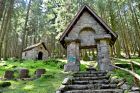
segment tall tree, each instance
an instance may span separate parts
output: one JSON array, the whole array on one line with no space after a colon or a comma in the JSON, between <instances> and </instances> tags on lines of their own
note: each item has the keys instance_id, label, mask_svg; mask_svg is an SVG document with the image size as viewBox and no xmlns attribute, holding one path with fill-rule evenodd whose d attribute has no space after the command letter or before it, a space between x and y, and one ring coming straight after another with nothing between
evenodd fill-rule
<instances>
[{"instance_id":1,"label":"tall tree","mask_svg":"<svg viewBox=\"0 0 140 93\"><path fill-rule=\"evenodd\" d=\"M31 8L31 1L33 0L29 0L29 2L26 15L24 27L23 32L22 39L21 50L21 54L20 58L22 58L22 52L26 46L27 32L27 24L29 16L30 6Z\"/></svg>"},{"instance_id":2,"label":"tall tree","mask_svg":"<svg viewBox=\"0 0 140 93\"><path fill-rule=\"evenodd\" d=\"M0 59L1 57L3 45L4 41L3 43L5 35L8 33L11 19L12 15L12 11L14 3L14 0L9 0L9 3L8 1L6 2L8 6L4 11L4 14L1 26L0 31L1 35L0 33Z\"/></svg>"}]
</instances>

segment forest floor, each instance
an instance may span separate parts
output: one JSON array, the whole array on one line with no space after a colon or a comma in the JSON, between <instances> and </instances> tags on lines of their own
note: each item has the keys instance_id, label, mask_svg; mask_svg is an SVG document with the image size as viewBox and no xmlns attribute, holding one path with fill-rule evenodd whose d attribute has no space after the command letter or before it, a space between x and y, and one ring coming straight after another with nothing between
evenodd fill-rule
<instances>
[{"instance_id":1,"label":"forest floor","mask_svg":"<svg viewBox=\"0 0 140 93\"><path fill-rule=\"evenodd\" d=\"M58 62L54 60L51 61L53 62L49 61L47 62L41 61L34 61L30 60L21 62L17 61L12 61L12 60L10 61L5 61L0 63L0 76L2 77L4 73L4 71L8 70L11 69L9 70L14 70L15 74L15 78L16 78L20 77L18 75L18 69L23 68L28 68L30 72L29 73L32 78L35 77L34 72L37 68L45 68L47 72L46 73L45 75L40 78L30 81L28 80L25 80L27 81L18 79L12 80L7 80L10 81L12 85L10 87L4 88L0 88L0 90L4 91L4 93L54 93L60 85L62 81L68 74L62 71L64 70L60 68L62 67L64 63L62 62L60 63L59 61L56 65L55 62Z\"/></svg>"},{"instance_id":2,"label":"forest floor","mask_svg":"<svg viewBox=\"0 0 140 93\"><path fill-rule=\"evenodd\" d=\"M30 60L22 61L23 62L16 60L12 60L4 61L0 62L0 78L2 78L6 70L13 70L15 73L15 78L17 79L11 80L4 80L11 82L11 86L10 87L2 88L0 85L0 91L3 91L3 93L55 93L55 92L59 87L64 78L71 74L69 74L63 71L63 67L66 61L67 60L52 60L52 59L48 61L34 61ZM45 68L47 72L46 73L45 75L44 75L40 78L33 80L21 80L16 78L19 78L18 73L18 72L20 68L25 68L29 69L31 78L33 78L35 77L34 73L37 68ZM129 75L129 74L119 70L114 70L112 74L112 77L119 78L125 78L126 80L129 84L133 84L133 77ZM81 70L85 70L88 65L92 64L97 65L95 62L91 62L87 61L87 62L82 61ZM119 61L113 60L113 63L121 63L123 64L128 62L130 60L122 59L117 60ZM134 61L140 62L140 59L138 58L134 58L136 59L130 59ZM136 72L140 75L140 69L136 68ZM3 82L3 80L0 80L0 82ZM127 68L127 64L125 67Z\"/></svg>"}]
</instances>

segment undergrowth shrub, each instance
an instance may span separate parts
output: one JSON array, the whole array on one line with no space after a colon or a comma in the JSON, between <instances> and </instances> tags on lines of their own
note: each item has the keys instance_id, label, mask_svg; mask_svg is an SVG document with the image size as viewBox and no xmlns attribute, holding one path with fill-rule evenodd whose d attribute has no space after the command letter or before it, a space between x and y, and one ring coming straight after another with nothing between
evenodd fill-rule
<instances>
[{"instance_id":1,"label":"undergrowth shrub","mask_svg":"<svg viewBox=\"0 0 140 93\"><path fill-rule=\"evenodd\" d=\"M54 74L45 74L41 76L43 77L41 78L54 78Z\"/></svg>"},{"instance_id":2,"label":"undergrowth shrub","mask_svg":"<svg viewBox=\"0 0 140 93\"><path fill-rule=\"evenodd\" d=\"M7 87L11 85L11 83L9 82L0 82L0 87Z\"/></svg>"},{"instance_id":3,"label":"undergrowth shrub","mask_svg":"<svg viewBox=\"0 0 140 93\"><path fill-rule=\"evenodd\" d=\"M80 66L80 70L83 71L87 70L86 69L86 66L82 64Z\"/></svg>"},{"instance_id":4,"label":"undergrowth shrub","mask_svg":"<svg viewBox=\"0 0 140 93\"><path fill-rule=\"evenodd\" d=\"M122 71L118 69L117 69L112 72L114 72L113 76L116 76L118 78L123 78L127 81L129 85L132 85L133 83L133 79L132 75L129 74L129 73Z\"/></svg>"},{"instance_id":5,"label":"undergrowth shrub","mask_svg":"<svg viewBox=\"0 0 140 93\"><path fill-rule=\"evenodd\" d=\"M56 67L60 69L63 69L65 64L66 63L55 59L50 59L46 61L44 61L45 64Z\"/></svg>"},{"instance_id":6,"label":"undergrowth shrub","mask_svg":"<svg viewBox=\"0 0 140 93\"><path fill-rule=\"evenodd\" d=\"M85 56L83 58L84 61L89 61L89 58L87 53L85 53Z\"/></svg>"}]
</instances>

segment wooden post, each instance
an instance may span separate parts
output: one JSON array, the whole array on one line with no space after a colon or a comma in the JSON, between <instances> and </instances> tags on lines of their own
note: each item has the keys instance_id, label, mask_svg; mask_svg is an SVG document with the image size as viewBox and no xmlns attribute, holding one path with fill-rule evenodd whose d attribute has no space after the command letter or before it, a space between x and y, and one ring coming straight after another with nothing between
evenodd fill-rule
<instances>
[{"instance_id":1,"label":"wooden post","mask_svg":"<svg viewBox=\"0 0 140 93\"><path fill-rule=\"evenodd\" d=\"M140 86L139 81L136 77L133 77L134 81L134 83L136 86ZM132 73L133 71L135 74L134 64L135 63L131 62L130 61Z\"/></svg>"}]
</instances>

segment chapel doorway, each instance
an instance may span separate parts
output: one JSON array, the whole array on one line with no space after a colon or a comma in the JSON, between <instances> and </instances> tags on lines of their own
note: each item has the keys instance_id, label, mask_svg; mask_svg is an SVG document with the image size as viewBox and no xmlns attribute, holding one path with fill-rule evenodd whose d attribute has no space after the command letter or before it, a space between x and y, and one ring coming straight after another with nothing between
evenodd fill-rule
<instances>
[{"instance_id":1,"label":"chapel doorway","mask_svg":"<svg viewBox=\"0 0 140 93\"><path fill-rule=\"evenodd\" d=\"M42 60L43 56L43 54L44 53L40 52L38 54L38 60Z\"/></svg>"}]
</instances>

